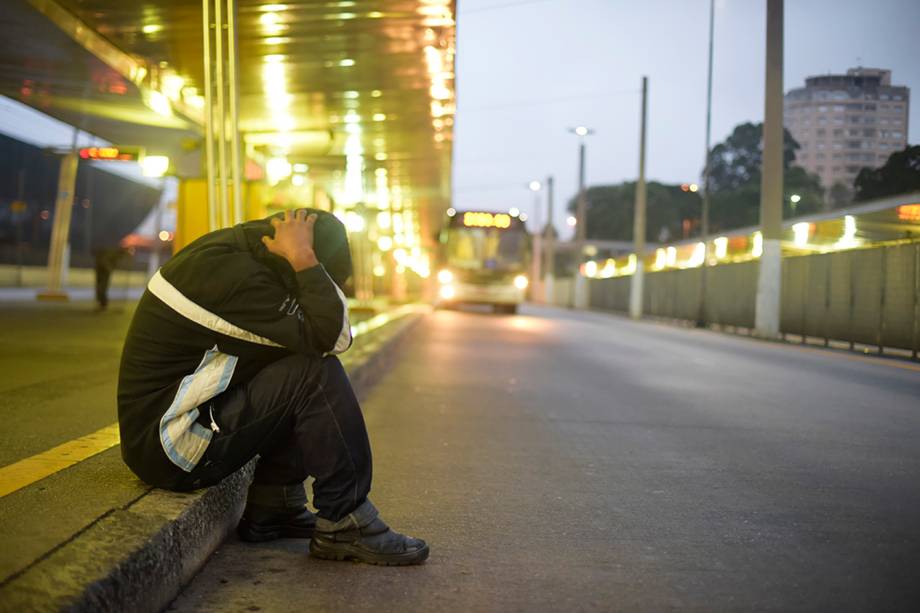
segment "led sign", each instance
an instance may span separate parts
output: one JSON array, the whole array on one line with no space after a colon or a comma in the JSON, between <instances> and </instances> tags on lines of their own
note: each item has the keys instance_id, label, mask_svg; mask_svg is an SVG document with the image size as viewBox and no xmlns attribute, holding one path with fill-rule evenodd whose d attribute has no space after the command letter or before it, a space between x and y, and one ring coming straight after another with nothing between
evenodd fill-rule
<instances>
[{"instance_id":1,"label":"led sign","mask_svg":"<svg viewBox=\"0 0 920 613\"><path fill-rule=\"evenodd\" d=\"M475 212L465 212L463 215L463 225L467 227L498 228L509 228L511 224L511 216L507 214L503 213Z\"/></svg>"},{"instance_id":2,"label":"led sign","mask_svg":"<svg viewBox=\"0 0 920 613\"><path fill-rule=\"evenodd\" d=\"M139 161L143 156L143 149L140 147L88 147L79 149L79 155L81 159L92 160L133 161Z\"/></svg>"},{"instance_id":3,"label":"led sign","mask_svg":"<svg viewBox=\"0 0 920 613\"><path fill-rule=\"evenodd\" d=\"M899 219L905 221L920 222L920 204L908 204L904 205L898 206L897 210Z\"/></svg>"}]
</instances>

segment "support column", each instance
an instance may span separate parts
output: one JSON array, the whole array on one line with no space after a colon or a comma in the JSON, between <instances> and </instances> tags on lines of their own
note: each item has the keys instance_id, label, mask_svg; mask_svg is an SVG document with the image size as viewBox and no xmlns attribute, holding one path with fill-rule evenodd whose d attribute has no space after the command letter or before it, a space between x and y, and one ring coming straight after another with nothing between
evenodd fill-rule
<instances>
[{"instance_id":1,"label":"support column","mask_svg":"<svg viewBox=\"0 0 920 613\"><path fill-rule=\"evenodd\" d=\"M236 29L237 0L202 0L202 10L205 111L205 152L208 187L207 195L209 227L211 231L243 221L241 144L238 126L238 107L239 93L238 70L238 49Z\"/></svg>"},{"instance_id":2,"label":"support column","mask_svg":"<svg viewBox=\"0 0 920 613\"><path fill-rule=\"evenodd\" d=\"M634 248L636 259L636 266L635 271L631 278L629 309L631 319L638 319L642 318L643 308L644 258L645 246L646 222L646 180L645 173L646 139L647 97L647 77L642 77L642 84L639 163L639 175L636 187L635 200L634 229Z\"/></svg>"},{"instance_id":3,"label":"support column","mask_svg":"<svg viewBox=\"0 0 920 613\"><path fill-rule=\"evenodd\" d=\"M54 300L65 301L69 299L68 295L62 286L67 264L67 253L77 171L79 157L74 149L61 159L50 247L49 247L47 288L36 296L40 300Z\"/></svg>"},{"instance_id":4,"label":"support column","mask_svg":"<svg viewBox=\"0 0 920 613\"><path fill-rule=\"evenodd\" d=\"M760 215L763 250L760 258L755 317L755 333L764 338L777 338L780 333L781 257L783 181L783 24L783 0L767 0L767 32L765 102L765 116L763 128L763 150Z\"/></svg>"}]
</instances>

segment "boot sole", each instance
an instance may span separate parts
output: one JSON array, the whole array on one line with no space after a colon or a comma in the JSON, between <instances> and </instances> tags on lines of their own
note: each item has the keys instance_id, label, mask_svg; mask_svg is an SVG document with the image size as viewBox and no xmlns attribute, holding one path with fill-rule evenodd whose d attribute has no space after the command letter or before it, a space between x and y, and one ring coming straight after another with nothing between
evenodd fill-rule
<instances>
[{"instance_id":1,"label":"boot sole","mask_svg":"<svg viewBox=\"0 0 920 613\"><path fill-rule=\"evenodd\" d=\"M429 556L429 548L427 544L422 548L416 551L388 555L380 554L375 554L347 545L327 546L311 540L310 547L311 556L320 559L336 561L354 561L383 566L402 566L419 564L425 561Z\"/></svg>"},{"instance_id":2,"label":"boot sole","mask_svg":"<svg viewBox=\"0 0 920 613\"><path fill-rule=\"evenodd\" d=\"M313 534L313 527L294 527L282 525L259 526L257 527L247 522L241 522L237 528L237 533L241 540L248 542L265 542L284 538L307 539L311 538Z\"/></svg>"}]
</instances>

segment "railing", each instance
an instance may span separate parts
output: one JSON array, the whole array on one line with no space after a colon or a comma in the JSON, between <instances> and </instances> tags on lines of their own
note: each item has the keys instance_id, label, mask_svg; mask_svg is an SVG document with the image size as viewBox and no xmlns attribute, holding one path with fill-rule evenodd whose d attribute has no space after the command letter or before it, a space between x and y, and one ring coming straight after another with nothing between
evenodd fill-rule
<instances>
[{"instance_id":1,"label":"railing","mask_svg":"<svg viewBox=\"0 0 920 613\"><path fill-rule=\"evenodd\" d=\"M786 257L783 262L781 333L832 340L875 346L910 350L915 360L920 350L920 242L813 255ZM707 267L706 297L701 310L700 295L702 268L694 268L646 273L644 285L644 315L695 321L701 319L706 324L753 328L757 283L758 261ZM627 312L631 276L605 279L592 279L589 285L591 308Z\"/></svg>"}]
</instances>

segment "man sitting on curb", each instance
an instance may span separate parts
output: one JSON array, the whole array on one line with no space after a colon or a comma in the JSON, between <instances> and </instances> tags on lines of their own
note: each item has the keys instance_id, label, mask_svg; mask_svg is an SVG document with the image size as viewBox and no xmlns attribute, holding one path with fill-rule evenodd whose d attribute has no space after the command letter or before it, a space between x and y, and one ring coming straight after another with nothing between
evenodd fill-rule
<instances>
[{"instance_id":1,"label":"man sitting on curb","mask_svg":"<svg viewBox=\"0 0 920 613\"><path fill-rule=\"evenodd\" d=\"M335 355L346 350L352 341L346 300L341 288L351 274L351 259L344 226L328 212L301 210L208 233L181 250L153 276L135 312L124 347L119 377L118 402L122 455L127 465L143 480L156 487L185 491L214 485L259 455L238 533L246 541L264 541L284 537L311 538L310 551L314 557L389 565L417 564L428 558L426 542L390 531L368 499L371 482L371 454L363 416L344 369ZM312 474L317 519L307 510L303 481Z\"/></svg>"}]
</instances>

